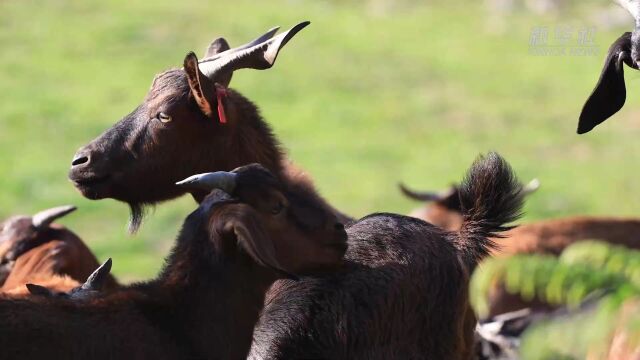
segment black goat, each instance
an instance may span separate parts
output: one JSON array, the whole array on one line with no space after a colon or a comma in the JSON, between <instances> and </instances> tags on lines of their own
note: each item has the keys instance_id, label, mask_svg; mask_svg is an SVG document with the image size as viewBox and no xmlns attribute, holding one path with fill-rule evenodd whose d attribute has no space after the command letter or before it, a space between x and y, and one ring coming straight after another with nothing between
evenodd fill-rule
<instances>
[{"instance_id":1,"label":"black goat","mask_svg":"<svg viewBox=\"0 0 640 360\"><path fill-rule=\"evenodd\" d=\"M466 359L472 355L476 321L468 303L467 291L469 274L494 246L491 238L508 229L504 224L517 219L522 203L521 188L506 162L494 152L475 162L459 189L464 220L460 232L448 232L418 219L394 214L372 214L348 226L349 243L344 270L322 277L307 277L297 282L285 280L276 282L267 296L265 307L256 328L250 359Z\"/></svg>"},{"instance_id":2,"label":"black goat","mask_svg":"<svg viewBox=\"0 0 640 360\"><path fill-rule=\"evenodd\" d=\"M23 299L4 298L0 302L0 348L5 359L238 359L246 357L251 341L253 329L269 286L284 274L301 274L305 272L334 269L340 265L346 248L346 234L344 228L336 223L334 215L315 203L315 198L298 196L285 189L270 172L258 165L250 165L228 172L220 172L201 175L189 179L184 184L207 189L218 188L227 191L215 190L205 198L197 210L188 216L164 269L156 280L123 288L96 296L65 297L39 296Z\"/></svg>"}]
</instances>

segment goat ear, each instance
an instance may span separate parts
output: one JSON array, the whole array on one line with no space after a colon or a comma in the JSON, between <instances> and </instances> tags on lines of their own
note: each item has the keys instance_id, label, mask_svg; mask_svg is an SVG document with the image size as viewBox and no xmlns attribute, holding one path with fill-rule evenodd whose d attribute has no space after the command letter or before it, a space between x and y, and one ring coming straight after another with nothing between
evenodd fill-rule
<instances>
[{"instance_id":1,"label":"goat ear","mask_svg":"<svg viewBox=\"0 0 640 360\"><path fill-rule=\"evenodd\" d=\"M208 47L204 57L205 58L211 57L218 54L230 49L230 47L227 41L223 38L218 38L211 42L211 43Z\"/></svg>"},{"instance_id":2,"label":"goat ear","mask_svg":"<svg viewBox=\"0 0 640 360\"><path fill-rule=\"evenodd\" d=\"M254 219L250 215L240 220L232 220L227 224L226 228L232 231L235 235L238 243L252 258L255 262L262 266L268 267L283 273L288 274L279 263L276 257L276 253L274 245L267 235L263 227Z\"/></svg>"},{"instance_id":3,"label":"goat ear","mask_svg":"<svg viewBox=\"0 0 640 360\"><path fill-rule=\"evenodd\" d=\"M191 51L185 58L183 64L191 91L191 93L202 112L209 117L213 115L213 106L210 100L213 101L215 93L215 84L205 76L199 69L197 56Z\"/></svg>"},{"instance_id":4,"label":"goat ear","mask_svg":"<svg viewBox=\"0 0 640 360\"><path fill-rule=\"evenodd\" d=\"M625 103L626 95L623 66L623 61L628 61L631 39L631 33L627 32L614 42L609 49L600 77L596 86L584 105L580 115L577 133L582 134L589 132L596 126L601 123L621 109Z\"/></svg>"},{"instance_id":5,"label":"goat ear","mask_svg":"<svg viewBox=\"0 0 640 360\"><path fill-rule=\"evenodd\" d=\"M25 285L31 295L43 296L51 297L54 294L47 288L39 285L28 283Z\"/></svg>"},{"instance_id":6,"label":"goat ear","mask_svg":"<svg viewBox=\"0 0 640 360\"><path fill-rule=\"evenodd\" d=\"M221 53L230 49L228 42L223 38L217 38L208 47L204 57L205 58L211 57ZM232 77L232 72L221 75L216 81L220 84L224 86L225 88L228 87Z\"/></svg>"}]
</instances>

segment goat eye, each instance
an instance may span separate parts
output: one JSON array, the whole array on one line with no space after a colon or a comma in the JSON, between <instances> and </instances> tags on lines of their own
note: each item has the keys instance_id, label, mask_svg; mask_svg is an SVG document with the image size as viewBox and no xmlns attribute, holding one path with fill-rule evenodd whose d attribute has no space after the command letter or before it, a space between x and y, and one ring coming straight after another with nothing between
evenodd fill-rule
<instances>
[{"instance_id":1,"label":"goat eye","mask_svg":"<svg viewBox=\"0 0 640 360\"><path fill-rule=\"evenodd\" d=\"M278 203L275 207L271 209L271 213L274 215L276 215L280 213L284 208L284 205L280 202L278 202Z\"/></svg>"},{"instance_id":2,"label":"goat eye","mask_svg":"<svg viewBox=\"0 0 640 360\"><path fill-rule=\"evenodd\" d=\"M157 118L163 123L167 123L171 121L172 121L172 117L169 115L163 112L159 112L161 113L158 113Z\"/></svg>"}]
</instances>

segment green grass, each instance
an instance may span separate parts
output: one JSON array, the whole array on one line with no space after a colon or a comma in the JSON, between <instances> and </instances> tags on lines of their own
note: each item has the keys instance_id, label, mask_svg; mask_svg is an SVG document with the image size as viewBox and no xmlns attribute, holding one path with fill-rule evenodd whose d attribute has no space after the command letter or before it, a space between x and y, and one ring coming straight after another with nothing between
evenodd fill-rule
<instances>
[{"instance_id":1,"label":"green grass","mask_svg":"<svg viewBox=\"0 0 640 360\"><path fill-rule=\"evenodd\" d=\"M538 176L543 186L527 203L527 220L575 214L633 215L638 213L640 146L640 73L627 71L628 99L624 110L588 136L576 136L577 117L598 76L607 47L625 28L597 29L595 41L599 49L597 56L531 56L528 51L530 33L534 27L567 24L577 27L590 25L595 4L570 9L558 16L540 17L519 12L505 19L504 31L496 33L479 2L462 6L439 0L426 5L410 1L279 1L261 2L238 0L231 2L111 0L102 2L9 0L0 3L0 189L0 217L66 204L76 204L80 210L62 221L85 239L100 258L113 257L115 274L128 280L149 277L157 271L185 215L196 207L189 197L158 206L137 235L126 234L128 207L112 200L92 202L81 197L65 177L74 152L138 105L156 73L180 65L187 51L202 53L212 38L224 35L234 46L249 40L276 24L287 27L307 18L313 22L284 49L275 67L268 71L238 71L231 85L256 102L293 159L312 174L321 193L342 210L357 217L376 211L408 212L415 204L403 198L395 187L400 179L417 188L440 189L459 179L477 154L496 149L510 161L524 181Z\"/></svg>"}]
</instances>

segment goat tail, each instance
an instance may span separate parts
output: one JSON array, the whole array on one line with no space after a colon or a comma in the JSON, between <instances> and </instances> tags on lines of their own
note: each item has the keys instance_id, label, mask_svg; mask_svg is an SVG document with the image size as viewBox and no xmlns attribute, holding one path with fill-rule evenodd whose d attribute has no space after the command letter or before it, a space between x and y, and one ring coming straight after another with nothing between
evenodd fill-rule
<instances>
[{"instance_id":1,"label":"goat tail","mask_svg":"<svg viewBox=\"0 0 640 360\"><path fill-rule=\"evenodd\" d=\"M509 224L520 217L523 201L522 187L515 176L509 164L498 154L491 151L487 156L480 156L476 159L467 173L460 187L460 199L463 218L463 224L457 236L456 245L471 272L481 260L490 254L491 250L496 249L497 245L491 238L504 237L501 233L512 228Z\"/></svg>"}]
</instances>

